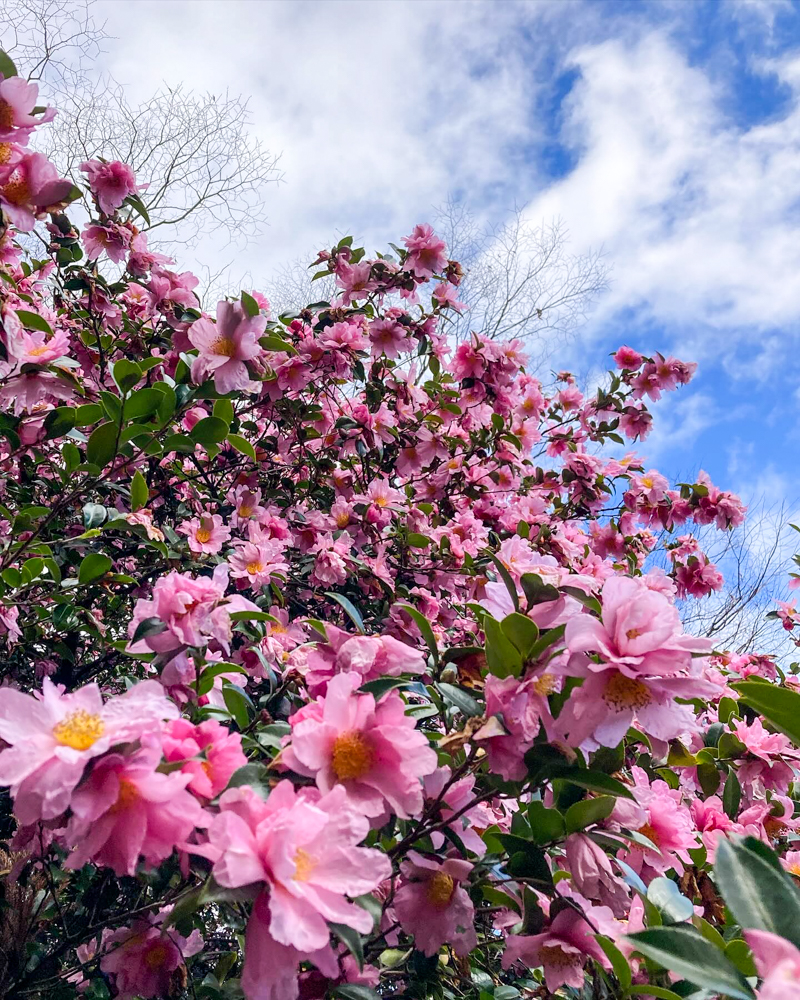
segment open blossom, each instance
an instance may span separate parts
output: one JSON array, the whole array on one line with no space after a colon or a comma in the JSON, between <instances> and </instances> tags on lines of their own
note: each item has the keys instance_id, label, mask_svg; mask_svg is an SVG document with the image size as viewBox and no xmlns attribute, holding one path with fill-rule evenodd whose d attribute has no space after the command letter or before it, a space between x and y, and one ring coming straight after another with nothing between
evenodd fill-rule
<instances>
[{"instance_id":1,"label":"open blossom","mask_svg":"<svg viewBox=\"0 0 800 1000\"><path fill-rule=\"evenodd\" d=\"M27 232L34 228L37 217L49 210L54 210L64 204L69 197L73 184L68 180L60 178L54 165L40 153L29 153L22 156L7 176L0 175L0 210L19 231Z\"/></svg>"},{"instance_id":2,"label":"open blossom","mask_svg":"<svg viewBox=\"0 0 800 1000\"><path fill-rule=\"evenodd\" d=\"M589 959L593 959L606 968L610 967L608 960L594 937L597 932L607 933L613 923L612 912L605 907L582 905L588 920L575 909L568 907L560 910L544 932L534 935L509 935L501 964L507 969L518 962L530 968L543 967L546 987L552 993L565 985L580 989L584 982L583 968Z\"/></svg>"},{"instance_id":3,"label":"open blossom","mask_svg":"<svg viewBox=\"0 0 800 1000\"><path fill-rule=\"evenodd\" d=\"M588 836L582 833L574 833L566 838L565 845L566 857L573 884L580 893L590 899L609 907L615 916L620 918L626 915L630 906L630 894L622 880L614 872L608 854Z\"/></svg>"},{"instance_id":4,"label":"open blossom","mask_svg":"<svg viewBox=\"0 0 800 1000\"><path fill-rule=\"evenodd\" d=\"M241 734L229 730L212 718L195 726L185 718L173 720L167 727L162 736L162 746L164 757L168 762L185 761L180 773L191 775L187 788L201 798L212 799L226 788L233 773L246 764L247 760L241 748Z\"/></svg>"},{"instance_id":5,"label":"open blossom","mask_svg":"<svg viewBox=\"0 0 800 1000\"><path fill-rule=\"evenodd\" d=\"M789 941L768 931L751 929L744 929L743 935L752 952L758 975L763 981L757 993L758 1000L800 1000L800 950Z\"/></svg>"},{"instance_id":6,"label":"open blossom","mask_svg":"<svg viewBox=\"0 0 800 1000\"><path fill-rule=\"evenodd\" d=\"M259 590L288 569L284 556L284 544L276 539L263 539L257 542L249 541L237 544L235 550L228 558L232 578L239 580L246 580L253 589Z\"/></svg>"},{"instance_id":7,"label":"open blossom","mask_svg":"<svg viewBox=\"0 0 800 1000\"><path fill-rule=\"evenodd\" d=\"M203 949L203 938L197 929L186 938L173 927L167 928L160 927L171 908L164 908L157 917L148 917L135 921L132 925L114 930L105 930L102 935L100 969L113 980L116 1000L150 999L171 995L174 972L189 958Z\"/></svg>"},{"instance_id":8,"label":"open blossom","mask_svg":"<svg viewBox=\"0 0 800 1000\"><path fill-rule=\"evenodd\" d=\"M714 647L711 640L684 634L677 610L665 596L650 589L642 578L612 577L605 582L602 592L602 616L600 620L588 614L577 615L567 623L565 641L572 656L570 662L583 662L588 671L601 671L613 664L623 675L633 678L647 674L674 675L689 667L693 653L708 653ZM598 653L603 662L597 664L583 654Z\"/></svg>"},{"instance_id":9,"label":"open blossom","mask_svg":"<svg viewBox=\"0 0 800 1000\"><path fill-rule=\"evenodd\" d=\"M180 525L177 530L187 536L190 550L197 554L203 553L212 554L218 553L224 544L230 537L232 531L225 525L221 515L204 512L203 514Z\"/></svg>"},{"instance_id":10,"label":"open blossom","mask_svg":"<svg viewBox=\"0 0 800 1000\"><path fill-rule=\"evenodd\" d=\"M402 241L409 251L404 263L404 268L410 271L417 277L424 280L432 278L434 274L443 272L447 264L446 243L436 236L432 227L428 224L417 224L411 234Z\"/></svg>"},{"instance_id":11,"label":"open blossom","mask_svg":"<svg viewBox=\"0 0 800 1000\"><path fill-rule=\"evenodd\" d=\"M134 874L140 855L150 865L158 864L171 854L175 846L185 842L196 826L206 826L200 804L185 788L193 778L190 773L174 772L166 775L156 770L161 758L160 749L147 746L128 757L118 754L109 754L96 763L88 777L71 796L72 817L65 836L74 849L67 861L69 867L78 868L90 861L113 869L118 876Z\"/></svg>"},{"instance_id":12,"label":"open blossom","mask_svg":"<svg viewBox=\"0 0 800 1000\"><path fill-rule=\"evenodd\" d=\"M450 857L442 862L426 857L415 851L409 851L407 860L401 864L402 880L395 894L394 907L402 929L413 938L417 949L430 956L436 954L443 943L451 943L457 955L466 955L477 946L474 906L462 883L468 879L473 866L465 860Z\"/></svg>"},{"instance_id":13,"label":"open blossom","mask_svg":"<svg viewBox=\"0 0 800 1000\"><path fill-rule=\"evenodd\" d=\"M156 681L142 681L122 695L113 697L104 702L97 684L90 684L67 695L46 677L41 695L33 697L9 687L0 687L0 737L11 746L0 753L0 785L11 786L16 817L23 825L60 816L66 809L89 761L115 745L135 740L161 729L163 720L177 717L178 709L165 697L162 686Z\"/></svg>"},{"instance_id":14,"label":"open blossom","mask_svg":"<svg viewBox=\"0 0 800 1000\"><path fill-rule=\"evenodd\" d=\"M81 163L80 168L86 175L92 193L95 197L102 212L111 216L122 204L129 195L136 194L145 189L148 185L137 185L134 172L130 166L119 161L105 162L93 159Z\"/></svg>"},{"instance_id":15,"label":"open blossom","mask_svg":"<svg viewBox=\"0 0 800 1000\"><path fill-rule=\"evenodd\" d=\"M282 762L300 773L315 777L317 785L322 792L327 792L337 784L344 786L349 800L356 809L371 817L381 816L387 808L403 819L420 813L423 802L421 777L435 770L437 759L424 734L416 729L414 719L405 714L405 704L396 692L390 691L377 702L373 695L355 693L363 681L359 673L337 674L329 683L325 696L303 709L292 722L291 742L281 755Z\"/></svg>"},{"instance_id":16,"label":"open blossom","mask_svg":"<svg viewBox=\"0 0 800 1000\"><path fill-rule=\"evenodd\" d=\"M259 314L251 318L239 302L234 303L223 300L217 303L217 323L204 316L194 322L189 330L188 336L191 343L199 351L198 356L192 364L192 379L197 382L211 373L217 392L226 393L236 390L250 390L252 386L246 362L254 360L264 353L258 341L265 331L267 319L265 315Z\"/></svg>"},{"instance_id":17,"label":"open blossom","mask_svg":"<svg viewBox=\"0 0 800 1000\"><path fill-rule=\"evenodd\" d=\"M157 580L153 590L152 599L139 599L127 632L133 640L141 623L154 617L165 627L147 633L129 645L132 652L169 652L187 646L203 647L213 640L224 650L228 650L232 634L231 613L245 610L256 611L261 610L252 602L238 595L226 596L228 566L223 564L216 567L211 577L195 577L173 571Z\"/></svg>"},{"instance_id":18,"label":"open blossom","mask_svg":"<svg viewBox=\"0 0 800 1000\"><path fill-rule=\"evenodd\" d=\"M4 80L0 74L0 143L12 142L25 143L30 132L38 125L52 121L56 114L55 108L37 108L38 94L38 85L27 81L19 76L11 76Z\"/></svg>"},{"instance_id":19,"label":"open blossom","mask_svg":"<svg viewBox=\"0 0 800 1000\"><path fill-rule=\"evenodd\" d=\"M363 934L372 930L372 918L367 911L347 899L373 891L391 872L390 860L381 851L357 846L369 832L369 821L352 807L341 784L323 796L313 788L296 791L290 781L282 781L273 789L265 803L249 788L231 789L222 794L219 813L210 824L208 846L196 849L212 858L214 877L220 885L231 888L260 883L265 887L255 904L248 926L243 986L249 999L296 997L289 986L285 992L268 992L274 979L289 978L287 965L295 975L301 954L310 957L330 955L329 921L346 925ZM278 951L273 968L259 958L263 945L271 955L273 943L294 952ZM260 946L250 948L251 936ZM260 977L255 976L251 964L259 970Z\"/></svg>"},{"instance_id":20,"label":"open blossom","mask_svg":"<svg viewBox=\"0 0 800 1000\"><path fill-rule=\"evenodd\" d=\"M82 234L82 238L88 260L96 260L104 251L114 263L121 263L124 259L131 244L132 233L129 227L110 223L106 225L92 224L85 227Z\"/></svg>"},{"instance_id":21,"label":"open blossom","mask_svg":"<svg viewBox=\"0 0 800 1000\"><path fill-rule=\"evenodd\" d=\"M399 676L406 673L419 674L424 672L426 665L425 658L421 652L389 635L373 636L353 635L333 625L326 625L328 643L315 643L309 650L307 658L302 670L306 684L312 696L324 693L328 683L337 673L352 672L360 674L362 683L384 676Z\"/></svg>"},{"instance_id":22,"label":"open blossom","mask_svg":"<svg viewBox=\"0 0 800 1000\"><path fill-rule=\"evenodd\" d=\"M498 716L502 722L496 727L496 732L484 726L486 732L480 731L475 735L488 754L491 770L508 780L521 780L528 772L523 758L539 732L540 722L543 713L549 714L546 701L546 695L557 689L555 683L551 686L549 681L556 681L551 677L530 678L522 681L510 676L502 679L489 674L485 684L487 718Z\"/></svg>"}]
</instances>

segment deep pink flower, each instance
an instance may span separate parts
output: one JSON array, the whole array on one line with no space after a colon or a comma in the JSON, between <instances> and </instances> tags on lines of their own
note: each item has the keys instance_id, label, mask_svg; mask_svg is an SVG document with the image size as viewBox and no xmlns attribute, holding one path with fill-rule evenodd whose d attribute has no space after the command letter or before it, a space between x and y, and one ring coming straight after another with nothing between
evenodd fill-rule
<instances>
[{"instance_id":1,"label":"deep pink flower","mask_svg":"<svg viewBox=\"0 0 800 1000\"><path fill-rule=\"evenodd\" d=\"M353 635L333 625L328 625L326 629L328 643L317 643L310 649L302 672L311 696L324 694L328 683L335 674L346 672L355 672L361 675L362 683L384 676L399 676L406 673L421 674L426 670L426 660L421 652L389 635L375 636Z\"/></svg>"},{"instance_id":2,"label":"deep pink flower","mask_svg":"<svg viewBox=\"0 0 800 1000\"><path fill-rule=\"evenodd\" d=\"M617 350L613 356L615 364L618 368L632 370L638 369L644 359L643 356L633 349L627 346L622 346Z\"/></svg>"},{"instance_id":3,"label":"deep pink flower","mask_svg":"<svg viewBox=\"0 0 800 1000\"><path fill-rule=\"evenodd\" d=\"M614 915L620 918L626 915L630 906L630 894L622 880L614 872L609 857L604 850L584 833L574 833L567 837L565 843L566 858L573 883L578 891L587 898L609 907Z\"/></svg>"},{"instance_id":4,"label":"deep pink flower","mask_svg":"<svg viewBox=\"0 0 800 1000\"><path fill-rule=\"evenodd\" d=\"M181 718L170 722L162 736L162 745L164 757L168 762L185 761L180 773L192 775L187 788L202 798L210 799L215 797L225 789L233 773L248 762L241 748L241 735L226 728L215 720L207 720L195 726L186 719Z\"/></svg>"},{"instance_id":5,"label":"deep pink flower","mask_svg":"<svg viewBox=\"0 0 800 1000\"><path fill-rule=\"evenodd\" d=\"M403 243L408 249L408 254L404 263L404 269L412 272L416 277L426 280L432 278L434 274L443 272L447 264L446 243L438 238L429 224L419 224L414 227L411 235L404 238Z\"/></svg>"},{"instance_id":6,"label":"deep pink flower","mask_svg":"<svg viewBox=\"0 0 800 1000\"><path fill-rule=\"evenodd\" d=\"M52 121L56 114L56 109L48 107L40 110L38 116L33 113L36 108L38 97L38 84L30 83L17 75L6 79L0 78L0 143L15 142L25 144L28 135L37 125Z\"/></svg>"},{"instance_id":7,"label":"deep pink flower","mask_svg":"<svg viewBox=\"0 0 800 1000\"><path fill-rule=\"evenodd\" d=\"M163 929L159 926L170 911L168 907L155 918L138 920L130 926L113 931L104 930L100 947L104 953L100 961L101 970L113 978L116 1000L134 1000L137 996L146 999L172 995L173 972L185 963L185 959L199 953L203 947L203 938L198 930L194 930L187 938L177 932L175 928Z\"/></svg>"},{"instance_id":8,"label":"deep pink flower","mask_svg":"<svg viewBox=\"0 0 800 1000\"><path fill-rule=\"evenodd\" d=\"M0 186L0 207L7 218L20 231L26 232L32 230L37 218L48 211L61 207L69 196L73 186L70 181L59 177L55 166L40 153L30 153L23 156Z\"/></svg>"},{"instance_id":9,"label":"deep pink flower","mask_svg":"<svg viewBox=\"0 0 800 1000\"><path fill-rule=\"evenodd\" d=\"M137 185L135 175L131 167L119 161L104 162L99 160L89 160L80 164L80 168L86 175L91 190L102 212L111 216L123 203L129 195L139 193L149 185Z\"/></svg>"},{"instance_id":10,"label":"deep pink flower","mask_svg":"<svg viewBox=\"0 0 800 1000\"><path fill-rule=\"evenodd\" d=\"M394 896L394 907L402 929L413 938L417 949L430 956L437 953L442 944L450 943L458 956L466 955L477 946L477 938L474 924L475 918L473 903L461 883L468 879L473 866L465 860L452 858L440 862L426 857L415 851L409 851L407 858L401 865L402 881Z\"/></svg>"},{"instance_id":11,"label":"deep pink flower","mask_svg":"<svg viewBox=\"0 0 800 1000\"><path fill-rule=\"evenodd\" d=\"M0 784L11 787L16 818L23 825L58 817L65 811L89 761L115 745L136 740L149 733L158 733L164 720L178 717L178 708L165 697L163 689L157 681L142 681L122 695L112 697L104 703L97 684L90 684L70 694L64 693L45 677L41 696L33 697L9 687L0 687L0 737L12 746L0 752Z\"/></svg>"},{"instance_id":12,"label":"deep pink flower","mask_svg":"<svg viewBox=\"0 0 800 1000\"><path fill-rule=\"evenodd\" d=\"M239 302L234 303L223 300L217 303L217 323L204 316L194 322L189 329L188 336L192 345L198 349L199 355L192 364L192 380L200 383L210 372L213 376L214 384L218 392L227 393L237 390L249 390L253 387L246 363L264 354L258 340L265 332L267 317L261 314L250 317Z\"/></svg>"},{"instance_id":13,"label":"deep pink flower","mask_svg":"<svg viewBox=\"0 0 800 1000\"><path fill-rule=\"evenodd\" d=\"M67 840L74 848L66 863L68 867L77 868L91 861L110 868L119 876L134 875L140 855L148 865L158 864L171 854L175 846L185 842L196 826L206 826L201 805L186 789L193 775L178 771L166 775L155 770L161 761L160 749L147 746L128 757L112 753L97 761L88 777L73 794L71 801L72 816L66 834Z\"/></svg>"},{"instance_id":14,"label":"deep pink flower","mask_svg":"<svg viewBox=\"0 0 800 1000\"><path fill-rule=\"evenodd\" d=\"M349 800L358 810L371 817L381 816L387 808L403 819L419 814L423 804L423 791L420 778L434 771L437 759L424 734L416 729L414 719L405 714L405 704L397 692L390 691L376 703L373 695L355 693L364 680L359 673L337 674L329 681L325 696L317 701L319 708L314 717L303 717L293 724L290 744L281 753L282 762L302 774L313 776L321 792L328 792L338 783L344 786Z\"/></svg>"}]
</instances>

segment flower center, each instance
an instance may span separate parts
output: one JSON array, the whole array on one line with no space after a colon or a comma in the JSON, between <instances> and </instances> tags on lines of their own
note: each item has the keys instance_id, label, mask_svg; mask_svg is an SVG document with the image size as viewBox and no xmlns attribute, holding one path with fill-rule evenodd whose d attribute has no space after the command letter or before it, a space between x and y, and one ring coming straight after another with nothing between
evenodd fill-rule
<instances>
[{"instance_id":1,"label":"flower center","mask_svg":"<svg viewBox=\"0 0 800 1000\"><path fill-rule=\"evenodd\" d=\"M260 561L251 561L246 566L246 570L249 575L255 575L263 572L264 568L264 564Z\"/></svg>"},{"instance_id":2,"label":"flower center","mask_svg":"<svg viewBox=\"0 0 800 1000\"><path fill-rule=\"evenodd\" d=\"M202 544L209 542L211 538L211 530L206 527L202 526L197 529L195 534L196 540Z\"/></svg>"},{"instance_id":3,"label":"flower center","mask_svg":"<svg viewBox=\"0 0 800 1000\"><path fill-rule=\"evenodd\" d=\"M5 199L13 205L19 206L31 201L31 193L29 184L27 178L18 172L12 175L12 179L2 188L2 194Z\"/></svg>"},{"instance_id":4,"label":"flower center","mask_svg":"<svg viewBox=\"0 0 800 1000\"><path fill-rule=\"evenodd\" d=\"M212 343L210 349L210 353L223 356L230 358L234 357L236 351L236 347L231 338L221 337Z\"/></svg>"},{"instance_id":5,"label":"flower center","mask_svg":"<svg viewBox=\"0 0 800 1000\"><path fill-rule=\"evenodd\" d=\"M53 728L53 735L58 743L82 751L91 747L104 733L105 725L100 715L89 713L82 709L78 709L68 714Z\"/></svg>"},{"instance_id":6,"label":"flower center","mask_svg":"<svg viewBox=\"0 0 800 1000\"><path fill-rule=\"evenodd\" d=\"M0 99L0 127L8 128L14 125L14 109L7 101Z\"/></svg>"},{"instance_id":7,"label":"flower center","mask_svg":"<svg viewBox=\"0 0 800 1000\"><path fill-rule=\"evenodd\" d=\"M343 513L339 513L336 517L336 521L337 527L342 528L346 527L350 522L350 517L349 513L345 512Z\"/></svg>"},{"instance_id":8,"label":"flower center","mask_svg":"<svg viewBox=\"0 0 800 1000\"><path fill-rule=\"evenodd\" d=\"M299 881L308 881L318 864L318 859L300 847L294 855L295 873L292 880Z\"/></svg>"},{"instance_id":9,"label":"flower center","mask_svg":"<svg viewBox=\"0 0 800 1000\"><path fill-rule=\"evenodd\" d=\"M641 681L634 678L630 678L621 673L615 672L608 681L602 698L613 710L618 711L643 708L651 702L651 693L647 686Z\"/></svg>"},{"instance_id":10,"label":"flower center","mask_svg":"<svg viewBox=\"0 0 800 1000\"><path fill-rule=\"evenodd\" d=\"M546 696L557 690L558 684L558 679L554 674L545 673L535 679L532 685L534 691L541 696Z\"/></svg>"},{"instance_id":11,"label":"flower center","mask_svg":"<svg viewBox=\"0 0 800 1000\"><path fill-rule=\"evenodd\" d=\"M5 142L0 144L0 166L8 163L11 157L12 149L12 143Z\"/></svg>"},{"instance_id":12,"label":"flower center","mask_svg":"<svg viewBox=\"0 0 800 1000\"><path fill-rule=\"evenodd\" d=\"M543 966L557 969L561 969L571 965L580 956L570 955L554 944L553 946L547 946L539 948L539 956Z\"/></svg>"},{"instance_id":13,"label":"flower center","mask_svg":"<svg viewBox=\"0 0 800 1000\"><path fill-rule=\"evenodd\" d=\"M165 964L169 956L169 950L165 942L159 941L149 948L144 957L144 964L151 970L156 970L162 968Z\"/></svg>"},{"instance_id":14,"label":"flower center","mask_svg":"<svg viewBox=\"0 0 800 1000\"><path fill-rule=\"evenodd\" d=\"M654 828L651 823L647 822L636 831L641 834L651 841L656 847L660 847L660 835Z\"/></svg>"},{"instance_id":15,"label":"flower center","mask_svg":"<svg viewBox=\"0 0 800 1000\"><path fill-rule=\"evenodd\" d=\"M111 813L117 813L126 809L135 803L139 798L139 792L136 786L130 781L124 778L120 778L118 796L116 801L111 808Z\"/></svg>"},{"instance_id":16,"label":"flower center","mask_svg":"<svg viewBox=\"0 0 800 1000\"><path fill-rule=\"evenodd\" d=\"M243 504L239 509L238 513L240 517L245 518L249 518L252 516L254 509L253 507L247 504Z\"/></svg>"},{"instance_id":17,"label":"flower center","mask_svg":"<svg viewBox=\"0 0 800 1000\"><path fill-rule=\"evenodd\" d=\"M375 497L373 501L376 506L380 507L384 507L388 505L388 499L383 496Z\"/></svg>"},{"instance_id":18,"label":"flower center","mask_svg":"<svg viewBox=\"0 0 800 1000\"><path fill-rule=\"evenodd\" d=\"M643 630L634 628L626 631L626 636L629 640L633 640L639 637L643 634Z\"/></svg>"},{"instance_id":19,"label":"flower center","mask_svg":"<svg viewBox=\"0 0 800 1000\"><path fill-rule=\"evenodd\" d=\"M333 746L332 766L337 778L341 781L361 778L371 769L374 758L374 750L361 733L356 731L342 733L336 739Z\"/></svg>"},{"instance_id":20,"label":"flower center","mask_svg":"<svg viewBox=\"0 0 800 1000\"><path fill-rule=\"evenodd\" d=\"M454 893L455 885L453 878L449 875L441 871L437 871L428 882L426 889L426 896L429 903L437 909L442 910L448 907Z\"/></svg>"}]
</instances>

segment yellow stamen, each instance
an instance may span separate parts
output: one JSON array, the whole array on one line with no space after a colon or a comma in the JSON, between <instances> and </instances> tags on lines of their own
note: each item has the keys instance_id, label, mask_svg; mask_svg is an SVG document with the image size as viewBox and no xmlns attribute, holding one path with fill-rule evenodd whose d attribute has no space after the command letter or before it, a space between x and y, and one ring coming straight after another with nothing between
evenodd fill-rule
<instances>
[{"instance_id":1,"label":"yellow stamen","mask_svg":"<svg viewBox=\"0 0 800 1000\"><path fill-rule=\"evenodd\" d=\"M614 673L608 681L602 698L613 710L618 711L643 708L651 702L651 694L649 689L642 681L628 677L621 673Z\"/></svg>"},{"instance_id":2,"label":"yellow stamen","mask_svg":"<svg viewBox=\"0 0 800 1000\"><path fill-rule=\"evenodd\" d=\"M201 525L197 530L195 534L196 540L202 544L209 542L211 538L211 530Z\"/></svg>"},{"instance_id":3,"label":"yellow stamen","mask_svg":"<svg viewBox=\"0 0 800 1000\"><path fill-rule=\"evenodd\" d=\"M100 715L89 713L82 709L78 709L68 714L53 728L53 735L58 743L82 751L91 747L104 733L105 725Z\"/></svg>"},{"instance_id":4,"label":"yellow stamen","mask_svg":"<svg viewBox=\"0 0 800 1000\"><path fill-rule=\"evenodd\" d=\"M426 889L426 896L429 903L437 909L444 910L450 904L455 888L455 882L451 876L442 871L437 871L428 882Z\"/></svg>"},{"instance_id":5,"label":"yellow stamen","mask_svg":"<svg viewBox=\"0 0 800 1000\"><path fill-rule=\"evenodd\" d=\"M125 778L119 779L119 790L117 799L111 809L112 813L117 813L126 809L136 802L139 798L139 794L138 790L134 784Z\"/></svg>"},{"instance_id":6,"label":"yellow stamen","mask_svg":"<svg viewBox=\"0 0 800 1000\"><path fill-rule=\"evenodd\" d=\"M332 766L337 778L341 781L356 779L363 777L371 768L374 760L374 750L359 731L344 732L336 738L333 747Z\"/></svg>"},{"instance_id":7,"label":"yellow stamen","mask_svg":"<svg viewBox=\"0 0 800 1000\"><path fill-rule=\"evenodd\" d=\"M246 570L249 575L256 575L264 571L264 564L260 561L252 561L246 565Z\"/></svg>"},{"instance_id":8,"label":"yellow stamen","mask_svg":"<svg viewBox=\"0 0 800 1000\"><path fill-rule=\"evenodd\" d=\"M294 875L292 876L294 881L308 881L311 875L317 866L319 860L301 848L295 853L294 860L296 870Z\"/></svg>"},{"instance_id":9,"label":"yellow stamen","mask_svg":"<svg viewBox=\"0 0 800 1000\"><path fill-rule=\"evenodd\" d=\"M146 951L144 958L144 963L149 969L154 971L163 967L169 956L169 950L165 942L158 942Z\"/></svg>"},{"instance_id":10,"label":"yellow stamen","mask_svg":"<svg viewBox=\"0 0 800 1000\"><path fill-rule=\"evenodd\" d=\"M231 339L225 337L221 337L213 342L209 350L213 354L225 356L231 358L236 354L236 347Z\"/></svg>"}]
</instances>

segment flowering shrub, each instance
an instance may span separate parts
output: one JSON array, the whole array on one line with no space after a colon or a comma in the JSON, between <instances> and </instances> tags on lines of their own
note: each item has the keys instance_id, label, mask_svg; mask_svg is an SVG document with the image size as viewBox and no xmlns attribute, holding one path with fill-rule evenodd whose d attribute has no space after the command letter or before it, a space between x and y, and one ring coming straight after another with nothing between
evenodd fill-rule
<instances>
[{"instance_id":1,"label":"flowering shrub","mask_svg":"<svg viewBox=\"0 0 800 1000\"><path fill-rule=\"evenodd\" d=\"M694 365L621 347L603 387L586 396L567 372L546 386L526 371L522 344L447 340L463 272L428 225L418 225L392 254L369 257L348 238L318 255L316 276L335 275L339 296L275 318L264 295L245 291L204 315L195 294L197 278L148 248L140 184L126 164L92 160L81 167L98 211L79 232L63 211L77 191L27 145L36 126L53 118L3 55L0 88L0 284L1 638L5 669L0 695L0 784L4 788L5 908L0 911L0 994L10 997L192 997L280 1000L390 996L509 1000L567 989L587 997L799 996L800 912L796 782L800 695L769 658L714 649L710 639L685 634L674 601L703 598L723 582L689 530L693 524L733 530L746 516L741 502L708 480L675 485L619 445L645 439L652 424L647 402L690 381ZM650 567L659 529L667 529L670 573ZM38 225L43 257L22 251L17 235ZM793 604L774 612L789 632L800 622Z\"/></svg>"}]
</instances>

